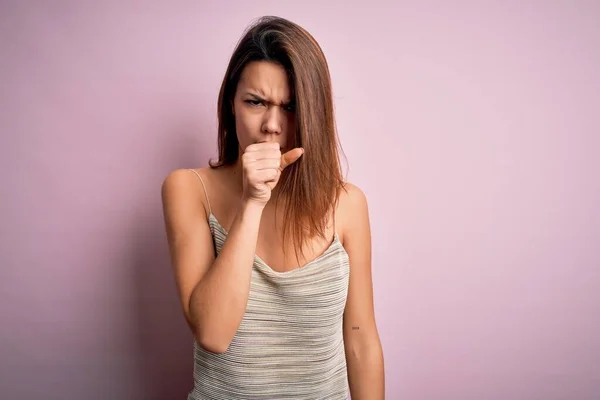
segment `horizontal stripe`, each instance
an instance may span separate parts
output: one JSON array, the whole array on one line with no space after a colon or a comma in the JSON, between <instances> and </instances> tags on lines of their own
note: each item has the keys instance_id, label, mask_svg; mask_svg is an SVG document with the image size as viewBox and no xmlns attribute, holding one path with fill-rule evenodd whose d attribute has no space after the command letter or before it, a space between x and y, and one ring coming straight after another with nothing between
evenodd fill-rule
<instances>
[{"instance_id":1,"label":"horizontal stripe","mask_svg":"<svg viewBox=\"0 0 600 400\"><path fill-rule=\"evenodd\" d=\"M194 341L194 387L188 396L188 400L242 399L246 400L271 399L321 399L344 400L348 398L348 385L343 336L343 315L348 291L349 273L349 257L336 235L330 247L322 254L302 267L286 272L276 272L256 255L252 269L249 298L243 319L227 351L221 354L212 353L205 350ZM211 212L209 222L215 245L215 253L219 254L227 237L227 232Z\"/></svg>"}]
</instances>

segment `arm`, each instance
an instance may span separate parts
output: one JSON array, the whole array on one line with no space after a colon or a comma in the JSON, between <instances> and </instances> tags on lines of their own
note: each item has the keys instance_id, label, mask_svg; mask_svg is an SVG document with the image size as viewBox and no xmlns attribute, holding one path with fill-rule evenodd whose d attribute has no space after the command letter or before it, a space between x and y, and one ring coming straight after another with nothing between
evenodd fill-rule
<instances>
[{"instance_id":1,"label":"arm","mask_svg":"<svg viewBox=\"0 0 600 400\"><path fill-rule=\"evenodd\" d=\"M344 218L343 235L343 242L350 259L350 271L349 288L343 324L345 349L350 390L352 400L384 399L384 364L383 353L375 321L371 269L371 240L367 201L363 192L357 187L351 184L347 184L348 191L340 205L343 210L344 215L352 215L352 218Z\"/></svg>"},{"instance_id":2,"label":"arm","mask_svg":"<svg viewBox=\"0 0 600 400\"><path fill-rule=\"evenodd\" d=\"M242 320L247 303L250 288L251 268L254 258L259 228L263 207L255 203L241 202L236 216L222 250L215 260L212 237L207 220L202 190L197 179L189 170L175 170L165 178L161 190L163 210L171 261L185 317L199 345L211 352L220 353L226 351Z\"/></svg>"}]
</instances>

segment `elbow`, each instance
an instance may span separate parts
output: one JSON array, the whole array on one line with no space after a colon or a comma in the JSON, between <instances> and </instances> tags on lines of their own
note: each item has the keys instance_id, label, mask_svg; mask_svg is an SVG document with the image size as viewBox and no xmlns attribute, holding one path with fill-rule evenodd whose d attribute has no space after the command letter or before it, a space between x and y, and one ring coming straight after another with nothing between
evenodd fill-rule
<instances>
[{"instance_id":1,"label":"elbow","mask_svg":"<svg viewBox=\"0 0 600 400\"><path fill-rule=\"evenodd\" d=\"M195 338L199 346L205 350L212 353L219 354L225 353L228 350L230 343L218 338L212 338L205 335L201 335L197 333L195 336Z\"/></svg>"}]
</instances>

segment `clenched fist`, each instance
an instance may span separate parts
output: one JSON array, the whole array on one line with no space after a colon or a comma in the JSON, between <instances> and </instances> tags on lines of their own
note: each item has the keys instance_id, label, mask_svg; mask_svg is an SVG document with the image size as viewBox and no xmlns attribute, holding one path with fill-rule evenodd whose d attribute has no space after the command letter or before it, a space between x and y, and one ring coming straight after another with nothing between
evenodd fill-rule
<instances>
[{"instance_id":1,"label":"clenched fist","mask_svg":"<svg viewBox=\"0 0 600 400\"><path fill-rule=\"evenodd\" d=\"M242 168L243 190L242 199L255 202L264 205L270 200L271 194L278 182L282 171L288 166L295 162L303 155L304 151L302 148L295 148L282 155L279 143L275 142L262 142L253 144L248 146L242 156Z\"/></svg>"}]
</instances>

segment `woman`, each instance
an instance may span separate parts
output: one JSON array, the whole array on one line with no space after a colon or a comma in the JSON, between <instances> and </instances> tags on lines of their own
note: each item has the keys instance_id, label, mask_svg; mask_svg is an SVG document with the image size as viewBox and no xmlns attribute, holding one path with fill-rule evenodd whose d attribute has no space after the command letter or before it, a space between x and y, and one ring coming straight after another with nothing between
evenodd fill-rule
<instances>
[{"instance_id":1,"label":"woman","mask_svg":"<svg viewBox=\"0 0 600 400\"><path fill-rule=\"evenodd\" d=\"M263 17L246 31L233 53L222 84L218 101L218 136L219 160L206 168L177 170L169 173L162 186L163 207L172 264L185 318L194 335L194 387L187 399L346 399L349 391L353 399L382 399L384 395L383 355L374 317L372 289L370 229L366 198L360 189L342 179L337 147L329 69L320 47L310 34L294 23L278 17Z\"/></svg>"}]
</instances>

